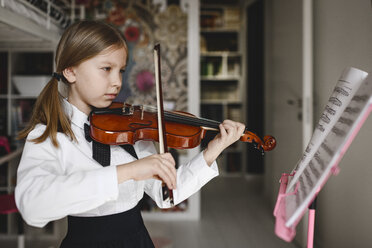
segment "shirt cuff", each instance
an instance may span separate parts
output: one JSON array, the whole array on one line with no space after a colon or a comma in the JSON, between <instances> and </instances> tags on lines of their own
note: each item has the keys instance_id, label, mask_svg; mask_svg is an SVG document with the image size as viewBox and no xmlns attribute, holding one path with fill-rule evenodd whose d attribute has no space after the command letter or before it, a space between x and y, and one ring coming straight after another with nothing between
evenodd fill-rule
<instances>
[{"instance_id":1,"label":"shirt cuff","mask_svg":"<svg viewBox=\"0 0 372 248\"><path fill-rule=\"evenodd\" d=\"M98 187L98 192L100 192L100 195L104 196L105 202L109 201L113 201L117 199L119 194L119 192L117 180L117 170L116 166L106 166L96 172L100 174L97 176L101 179L99 181L103 183L97 183Z\"/></svg>"},{"instance_id":2,"label":"shirt cuff","mask_svg":"<svg viewBox=\"0 0 372 248\"><path fill-rule=\"evenodd\" d=\"M190 162L190 170L194 175L198 175L201 184L203 185L213 178L219 175L219 172L218 167L216 161L214 161L209 167L208 165L204 158L203 153L204 152L200 152L198 155L193 158Z\"/></svg>"}]
</instances>

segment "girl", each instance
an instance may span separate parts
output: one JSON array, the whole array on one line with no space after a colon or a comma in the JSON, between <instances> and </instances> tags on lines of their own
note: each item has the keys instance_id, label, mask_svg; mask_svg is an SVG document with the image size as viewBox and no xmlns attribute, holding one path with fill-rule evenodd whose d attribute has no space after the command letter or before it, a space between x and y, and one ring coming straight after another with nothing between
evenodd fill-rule
<instances>
[{"instance_id":1,"label":"girl","mask_svg":"<svg viewBox=\"0 0 372 248\"><path fill-rule=\"evenodd\" d=\"M55 60L56 64L56 72L38 97L29 126L19 134L21 138L26 138L24 149L18 170L15 194L17 206L23 218L30 225L43 228L48 222L68 216L68 232L60 247L90 247L154 247L145 227L137 204L145 192L162 208L170 207L169 203L162 200L162 181L173 191L175 204L180 203L197 191L219 173L215 161L218 155L227 147L240 138L244 130L243 124L227 120L220 125L220 134L208 144L207 148L188 163L175 170L175 161L169 153L157 155L152 141L138 141L133 145L135 153L130 153L118 146L109 146L110 158L107 164L96 158L101 164L91 157L94 145L85 138L84 125L88 124L88 116L93 108L104 108L109 106L120 91L122 79L121 75L125 69L128 52L126 42L119 31L105 23L93 21L81 21L70 26L63 34L57 48ZM58 81L62 81L68 87L67 98L63 98L58 91Z\"/></svg>"}]
</instances>

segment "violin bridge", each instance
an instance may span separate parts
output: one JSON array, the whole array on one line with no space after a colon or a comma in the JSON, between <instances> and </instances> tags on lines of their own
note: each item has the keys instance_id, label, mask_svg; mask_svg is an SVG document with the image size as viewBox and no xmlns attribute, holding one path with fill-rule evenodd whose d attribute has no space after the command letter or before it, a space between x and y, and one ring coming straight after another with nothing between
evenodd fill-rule
<instances>
[{"instance_id":1,"label":"violin bridge","mask_svg":"<svg viewBox=\"0 0 372 248\"><path fill-rule=\"evenodd\" d=\"M134 111L134 107L132 106L128 107L128 105L127 107L125 101L123 104L122 110L122 114L125 115L133 115Z\"/></svg>"},{"instance_id":2,"label":"violin bridge","mask_svg":"<svg viewBox=\"0 0 372 248\"><path fill-rule=\"evenodd\" d=\"M143 120L144 116L144 110L143 105L140 105L141 115L141 120Z\"/></svg>"}]
</instances>

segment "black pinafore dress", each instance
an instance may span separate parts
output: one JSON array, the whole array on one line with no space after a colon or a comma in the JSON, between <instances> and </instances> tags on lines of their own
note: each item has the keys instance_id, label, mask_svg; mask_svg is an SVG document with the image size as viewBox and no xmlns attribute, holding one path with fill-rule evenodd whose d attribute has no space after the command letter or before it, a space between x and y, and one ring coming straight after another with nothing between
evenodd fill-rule
<instances>
[{"instance_id":1,"label":"black pinafore dress","mask_svg":"<svg viewBox=\"0 0 372 248\"><path fill-rule=\"evenodd\" d=\"M92 217L82 217L68 216L68 230L66 236L61 243L60 248L154 248L154 245L144 224L141 214L139 204L135 207L125 212L111 215ZM92 140L89 134L89 126L84 125L85 136L88 141L93 141L93 158L103 166L109 166L110 160L110 149L109 145L101 144ZM129 145L120 146L137 159L138 158L133 146Z\"/></svg>"},{"instance_id":2,"label":"black pinafore dress","mask_svg":"<svg viewBox=\"0 0 372 248\"><path fill-rule=\"evenodd\" d=\"M64 239L61 244L60 248L154 248L154 245L144 224L140 211L139 206L137 206L132 209L118 214L105 216L91 217L78 217L68 216L68 231Z\"/></svg>"}]
</instances>

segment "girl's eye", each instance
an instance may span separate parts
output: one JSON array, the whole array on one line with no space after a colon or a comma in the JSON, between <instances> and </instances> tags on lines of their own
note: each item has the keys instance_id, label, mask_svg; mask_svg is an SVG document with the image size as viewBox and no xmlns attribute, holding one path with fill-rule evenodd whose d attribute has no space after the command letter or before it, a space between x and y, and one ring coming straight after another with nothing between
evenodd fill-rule
<instances>
[{"instance_id":1,"label":"girl's eye","mask_svg":"<svg viewBox=\"0 0 372 248\"><path fill-rule=\"evenodd\" d=\"M103 67L102 69L105 71L110 71L111 69L111 67Z\"/></svg>"},{"instance_id":2,"label":"girl's eye","mask_svg":"<svg viewBox=\"0 0 372 248\"><path fill-rule=\"evenodd\" d=\"M120 72L120 73L124 73L125 71L125 69L121 69Z\"/></svg>"}]
</instances>

